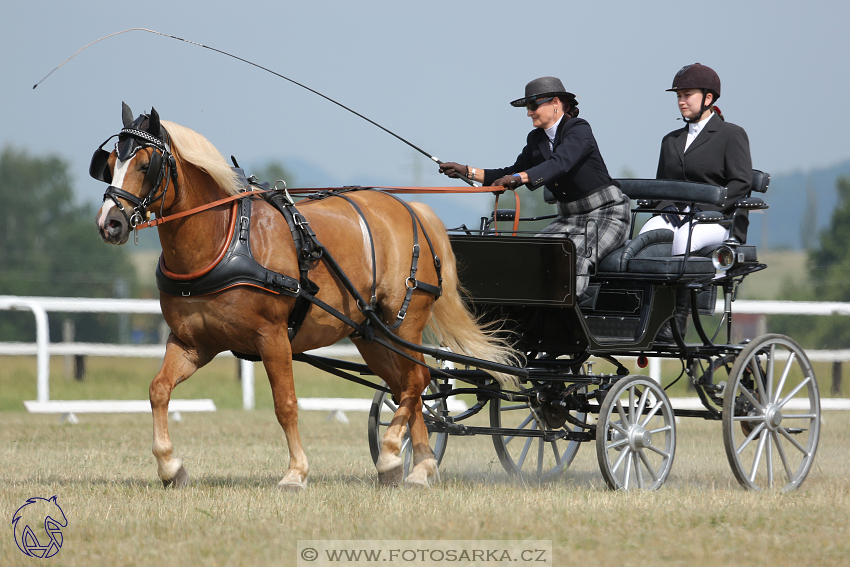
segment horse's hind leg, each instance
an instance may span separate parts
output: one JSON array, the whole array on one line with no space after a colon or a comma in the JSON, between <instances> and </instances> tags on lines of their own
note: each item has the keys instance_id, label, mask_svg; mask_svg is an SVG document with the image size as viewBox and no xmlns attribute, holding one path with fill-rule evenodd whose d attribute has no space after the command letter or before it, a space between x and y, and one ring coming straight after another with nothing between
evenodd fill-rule
<instances>
[{"instance_id":1,"label":"horse's hind leg","mask_svg":"<svg viewBox=\"0 0 850 567\"><path fill-rule=\"evenodd\" d=\"M358 347L368 366L388 384L399 404L396 412L381 441L381 449L376 465L379 483L386 485L399 485L403 479L403 456L401 450L403 439L409 424L413 455L414 468L405 481L406 485L428 487L432 480L438 479L437 463L430 448L426 426L423 419L421 407L421 395L430 381L427 369L388 351L384 347L374 344L370 345L356 340Z\"/></svg>"},{"instance_id":2,"label":"horse's hind leg","mask_svg":"<svg viewBox=\"0 0 850 567\"><path fill-rule=\"evenodd\" d=\"M290 455L289 469L283 479L277 485L282 488L301 490L306 488L308 480L309 468L306 455L302 446L297 424L298 416L297 399L295 393L291 355L291 348L288 341L284 339L275 345L267 344L261 353L263 363L268 375L271 387L276 417L284 431Z\"/></svg>"},{"instance_id":3,"label":"horse's hind leg","mask_svg":"<svg viewBox=\"0 0 850 567\"><path fill-rule=\"evenodd\" d=\"M201 361L196 352L191 350L172 333L167 341L166 352L161 369L151 383L149 392L153 421L153 452L158 464L158 474L165 486L182 486L188 483L188 476L181 459L173 457L173 447L168 430L168 406L173 389L181 382L190 376L209 359Z\"/></svg>"}]
</instances>

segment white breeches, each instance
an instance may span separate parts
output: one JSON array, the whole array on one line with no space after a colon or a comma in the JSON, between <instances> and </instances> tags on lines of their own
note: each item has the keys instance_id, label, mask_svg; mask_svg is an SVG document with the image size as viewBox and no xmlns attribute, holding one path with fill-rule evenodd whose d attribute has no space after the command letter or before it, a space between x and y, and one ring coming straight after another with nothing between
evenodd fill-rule
<instances>
[{"instance_id":1,"label":"white breeches","mask_svg":"<svg viewBox=\"0 0 850 567\"><path fill-rule=\"evenodd\" d=\"M721 244L729 237L730 231L719 224L697 224L692 226L692 231L690 251L693 252L707 246ZM641 234L650 230L661 229L673 230L674 236L672 251L672 255L684 255L687 243L690 228L687 223L678 228L666 222L660 214L648 220L641 230Z\"/></svg>"}]
</instances>

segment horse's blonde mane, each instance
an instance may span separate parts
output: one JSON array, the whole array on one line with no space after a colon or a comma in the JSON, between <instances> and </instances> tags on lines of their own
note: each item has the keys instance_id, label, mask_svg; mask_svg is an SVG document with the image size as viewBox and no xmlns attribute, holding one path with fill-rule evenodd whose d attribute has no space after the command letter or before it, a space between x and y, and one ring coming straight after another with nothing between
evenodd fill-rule
<instances>
[{"instance_id":1,"label":"horse's blonde mane","mask_svg":"<svg viewBox=\"0 0 850 567\"><path fill-rule=\"evenodd\" d=\"M163 120L161 124L171 137L173 151L178 158L191 164L210 175L215 182L230 195L235 195L243 188L242 184L222 155L205 137L190 129L175 123Z\"/></svg>"}]
</instances>

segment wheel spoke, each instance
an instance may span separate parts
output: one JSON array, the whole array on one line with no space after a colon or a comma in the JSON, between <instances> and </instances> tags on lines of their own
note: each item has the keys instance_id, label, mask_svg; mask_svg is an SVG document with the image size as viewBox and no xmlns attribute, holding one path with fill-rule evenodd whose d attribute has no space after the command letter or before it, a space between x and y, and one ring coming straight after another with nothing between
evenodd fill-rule
<instances>
[{"instance_id":1,"label":"wheel spoke","mask_svg":"<svg viewBox=\"0 0 850 567\"><path fill-rule=\"evenodd\" d=\"M633 386L628 389L629 395L629 423L632 424L636 423L635 412L635 387Z\"/></svg>"},{"instance_id":2,"label":"wheel spoke","mask_svg":"<svg viewBox=\"0 0 850 567\"><path fill-rule=\"evenodd\" d=\"M560 465L562 460L556 441L552 441L551 444L555 460L556 465Z\"/></svg>"},{"instance_id":3,"label":"wheel spoke","mask_svg":"<svg viewBox=\"0 0 850 567\"><path fill-rule=\"evenodd\" d=\"M768 398L765 389L765 385L764 383L765 379L758 361L758 357L754 355L750 362L753 369L753 377L756 384L756 388L759 393L759 398L761 403L764 404L768 403Z\"/></svg>"},{"instance_id":4,"label":"wheel spoke","mask_svg":"<svg viewBox=\"0 0 850 567\"><path fill-rule=\"evenodd\" d=\"M646 448L668 459L670 458L670 453L668 453L664 451L652 444L646 446Z\"/></svg>"},{"instance_id":5,"label":"wheel spoke","mask_svg":"<svg viewBox=\"0 0 850 567\"><path fill-rule=\"evenodd\" d=\"M628 454L630 452L627 450L623 450L618 457L613 465L612 464L611 471L612 473L616 473L616 472L624 459Z\"/></svg>"},{"instance_id":6,"label":"wheel spoke","mask_svg":"<svg viewBox=\"0 0 850 567\"><path fill-rule=\"evenodd\" d=\"M768 480L768 487L772 489L774 480L773 467L772 442L771 444L772 437L768 431L768 435L765 435L766 440L765 442L767 450L766 453L766 461Z\"/></svg>"},{"instance_id":7,"label":"wheel spoke","mask_svg":"<svg viewBox=\"0 0 850 567\"><path fill-rule=\"evenodd\" d=\"M398 410L398 406L393 403L390 397L385 397L384 400L384 405L391 409L394 413Z\"/></svg>"},{"instance_id":8,"label":"wheel spoke","mask_svg":"<svg viewBox=\"0 0 850 567\"><path fill-rule=\"evenodd\" d=\"M659 400L655 406L651 410L640 425L644 427L648 424L651 419L656 415L659 409L663 406L663 402Z\"/></svg>"},{"instance_id":9,"label":"wheel spoke","mask_svg":"<svg viewBox=\"0 0 850 567\"><path fill-rule=\"evenodd\" d=\"M736 454L740 455L741 453L752 440L755 439L766 426L764 420L755 427L744 441L738 448L736 451Z\"/></svg>"},{"instance_id":10,"label":"wheel spoke","mask_svg":"<svg viewBox=\"0 0 850 567\"><path fill-rule=\"evenodd\" d=\"M606 445L606 450L610 450L619 448L628 443L628 439L624 438L617 441L613 442L609 445Z\"/></svg>"},{"instance_id":11,"label":"wheel spoke","mask_svg":"<svg viewBox=\"0 0 850 567\"><path fill-rule=\"evenodd\" d=\"M781 395L781 393L787 378L792 367L793 363L796 358L796 352L792 351L789 356L788 360L787 360L780 379L780 382L775 391L773 400L775 404Z\"/></svg>"},{"instance_id":12,"label":"wheel spoke","mask_svg":"<svg viewBox=\"0 0 850 567\"><path fill-rule=\"evenodd\" d=\"M650 433L654 435L654 434L659 433L666 431L670 431L672 430L672 426L671 425L667 425L656 429L650 430Z\"/></svg>"},{"instance_id":13,"label":"wheel spoke","mask_svg":"<svg viewBox=\"0 0 850 567\"><path fill-rule=\"evenodd\" d=\"M533 418L532 414L529 414L526 418L516 429L523 429ZM505 445L509 444L516 436L508 436L504 437L504 441ZM536 421L535 423L532 429L536 429ZM522 407L527 407L526 405Z\"/></svg>"},{"instance_id":14,"label":"wheel spoke","mask_svg":"<svg viewBox=\"0 0 850 567\"><path fill-rule=\"evenodd\" d=\"M779 433L784 437L801 452L804 456L809 457L810 455L809 451L805 448L795 439L788 433L786 429L780 426L778 429Z\"/></svg>"},{"instance_id":15,"label":"wheel spoke","mask_svg":"<svg viewBox=\"0 0 850 567\"><path fill-rule=\"evenodd\" d=\"M639 451L640 458L650 475L652 479L653 483L658 482L658 476L651 463L648 458L643 451Z\"/></svg>"},{"instance_id":16,"label":"wheel spoke","mask_svg":"<svg viewBox=\"0 0 850 567\"><path fill-rule=\"evenodd\" d=\"M768 436L764 435L760 437L756 452L756 454L751 471L749 478L750 482L754 482L764 449L765 442Z\"/></svg>"},{"instance_id":17,"label":"wheel spoke","mask_svg":"<svg viewBox=\"0 0 850 567\"><path fill-rule=\"evenodd\" d=\"M637 415L640 416L643 414L643 410L647 401L648 397L650 393L650 388L646 387L641 395L637 405ZM641 420L638 418L634 421L638 422Z\"/></svg>"},{"instance_id":18,"label":"wheel spoke","mask_svg":"<svg viewBox=\"0 0 850 567\"><path fill-rule=\"evenodd\" d=\"M741 385L740 390L743 395L763 414L764 412L764 408L755 398L747 388Z\"/></svg>"},{"instance_id":19,"label":"wheel spoke","mask_svg":"<svg viewBox=\"0 0 850 567\"><path fill-rule=\"evenodd\" d=\"M618 432L625 437L629 436L628 435L628 431L619 424L615 422L610 422L610 426L616 430Z\"/></svg>"},{"instance_id":20,"label":"wheel spoke","mask_svg":"<svg viewBox=\"0 0 850 567\"><path fill-rule=\"evenodd\" d=\"M782 407L786 404L805 386L813 379L809 376L799 384L784 398L777 404Z\"/></svg>"},{"instance_id":21,"label":"wheel spoke","mask_svg":"<svg viewBox=\"0 0 850 567\"><path fill-rule=\"evenodd\" d=\"M789 481L789 482L793 481L793 474L789 465L784 449L781 444L778 436L776 432L771 432L771 434L774 438L774 443L776 446L781 460L785 469L786 475Z\"/></svg>"},{"instance_id":22,"label":"wheel spoke","mask_svg":"<svg viewBox=\"0 0 850 567\"><path fill-rule=\"evenodd\" d=\"M748 415L742 416L734 416L731 418L735 421L764 421L764 415L754 415L756 416Z\"/></svg>"},{"instance_id":23,"label":"wheel spoke","mask_svg":"<svg viewBox=\"0 0 850 567\"><path fill-rule=\"evenodd\" d=\"M521 469L528 452L530 446L533 440L533 437L528 437L525 443L519 459L517 463L518 468ZM532 422L532 430L536 430L537 426L536 422Z\"/></svg>"},{"instance_id":24,"label":"wheel spoke","mask_svg":"<svg viewBox=\"0 0 850 567\"><path fill-rule=\"evenodd\" d=\"M623 488L628 489L630 482L631 473L632 465L632 459L627 457L626 462L626 466L624 474ZM631 457L631 451L627 449L622 452Z\"/></svg>"},{"instance_id":25,"label":"wheel spoke","mask_svg":"<svg viewBox=\"0 0 850 567\"><path fill-rule=\"evenodd\" d=\"M773 377L774 371L775 354L776 344L771 344L767 362L766 377L766 402L770 403L772 400Z\"/></svg>"},{"instance_id":26,"label":"wheel spoke","mask_svg":"<svg viewBox=\"0 0 850 567\"><path fill-rule=\"evenodd\" d=\"M640 467L639 456L643 452L638 451L633 454L634 468L635 468L637 479L639 489L644 489L644 481L642 471Z\"/></svg>"},{"instance_id":27,"label":"wheel spoke","mask_svg":"<svg viewBox=\"0 0 850 567\"><path fill-rule=\"evenodd\" d=\"M805 419L810 420L817 419L817 414L784 414L783 412L782 417L783 421L787 419Z\"/></svg>"},{"instance_id":28,"label":"wheel spoke","mask_svg":"<svg viewBox=\"0 0 850 567\"><path fill-rule=\"evenodd\" d=\"M631 425L631 423L627 417L625 413L620 400L617 400L616 403L617 411L621 418L621 423L627 427Z\"/></svg>"}]
</instances>

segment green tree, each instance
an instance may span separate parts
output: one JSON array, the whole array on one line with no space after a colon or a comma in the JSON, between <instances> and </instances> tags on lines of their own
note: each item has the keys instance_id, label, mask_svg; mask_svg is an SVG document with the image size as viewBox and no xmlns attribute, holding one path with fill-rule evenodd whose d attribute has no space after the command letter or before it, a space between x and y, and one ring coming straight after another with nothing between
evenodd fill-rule
<instances>
[{"instance_id":1,"label":"green tree","mask_svg":"<svg viewBox=\"0 0 850 567\"><path fill-rule=\"evenodd\" d=\"M288 187L297 187L295 178L287 168L280 162L276 160L268 161L264 166L252 171L246 171L246 175L254 175L258 178L260 182L268 182L273 186L279 180L284 180Z\"/></svg>"},{"instance_id":2,"label":"green tree","mask_svg":"<svg viewBox=\"0 0 850 567\"><path fill-rule=\"evenodd\" d=\"M831 215L830 224L819 234L817 245L809 253L807 263L811 282L807 289L796 289L786 288L786 299L817 301L850 301L850 177L842 177L837 180L836 186L839 200ZM850 316L810 317L777 316L770 319L770 330L791 335L805 346L813 348L842 349L850 346Z\"/></svg>"},{"instance_id":3,"label":"green tree","mask_svg":"<svg viewBox=\"0 0 850 567\"><path fill-rule=\"evenodd\" d=\"M103 244L94 225L95 207L74 203L72 184L67 164L57 156L34 157L24 150L6 147L0 153L0 295L107 297L113 296L117 281L122 278L131 285L135 283L135 271L124 248ZM115 330L117 318L88 314L73 316L77 324L77 340L95 340L107 342ZM34 336L34 323L30 314L0 313L0 341L30 341ZM52 340L59 340L61 322L57 316L51 319Z\"/></svg>"}]
</instances>

